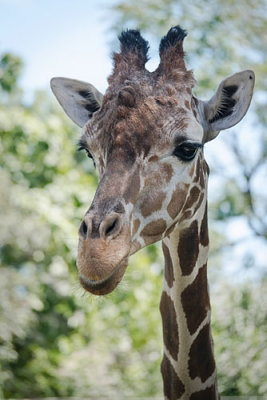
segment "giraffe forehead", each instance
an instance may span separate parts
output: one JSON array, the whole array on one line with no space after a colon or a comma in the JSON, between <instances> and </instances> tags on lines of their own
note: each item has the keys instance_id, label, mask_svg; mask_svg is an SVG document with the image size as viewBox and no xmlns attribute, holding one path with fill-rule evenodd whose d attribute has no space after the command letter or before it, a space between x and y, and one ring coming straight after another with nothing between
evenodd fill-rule
<instances>
[{"instance_id":1,"label":"giraffe forehead","mask_svg":"<svg viewBox=\"0 0 267 400\"><path fill-rule=\"evenodd\" d=\"M167 81L157 81L150 75L146 75L120 81L115 80L111 83L104 97L102 107L88 123L85 128L84 136L90 150L94 151L103 157L112 150L114 155L118 147L120 153L135 153L135 157L140 155L147 156L152 148L154 154L161 154L174 144L175 138L182 136L186 139L199 142L203 142L203 129L196 119L191 106L192 92L190 87Z\"/></svg>"},{"instance_id":2,"label":"giraffe forehead","mask_svg":"<svg viewBox=\"0 0 267 400\"><path fill-rule=\"evenodd\" d=\"M187 140L196 141L201 143L203 139L203 128L196 120L192 112L180 106L176 99L172 99L171 104L164 106L158 104L157 98L153 97L148 97L137 107L130 110L124 106L117 106L112 114L108 111L102 115L97 124L89 126L84 133L85 138L89 148L95 147L99 150L105 150L108 146L114 148L118 147L126 149L130 147L139 154L148 154L150 149L156 149L164 151L171 146L174 145L177 138L181 137Z\"/></svg>"}]
</instances>

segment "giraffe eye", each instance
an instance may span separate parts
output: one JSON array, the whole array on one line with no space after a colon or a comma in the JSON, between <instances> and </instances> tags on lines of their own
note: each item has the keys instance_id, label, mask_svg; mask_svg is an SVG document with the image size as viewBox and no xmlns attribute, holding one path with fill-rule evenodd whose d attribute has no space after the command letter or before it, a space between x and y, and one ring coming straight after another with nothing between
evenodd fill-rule
<instances>
[{"instance_id":1,"label":"giraffe eye","mask_svg":"<svg viewBox=\"0 0 267 400\"><path fill-rule=\"evenodd\" d=\"M87 157L93 160L93 164L96 169L96 167L95 161L92 155L89 150L85 148L86 153Z\"/></svg>"},{"instance_id":2,"label":"giraffe eye","mask_svg":"<svg viewBox=\"0 0 267 400\"><path fill-rule=\"evenodd\" d=\"M197 153L198 149L202 147L202 145L198 143L185 142L176 147L174 151L173 155L177 157L183 161L189 161L193 160Z\"/></svg>"},{"instance_id":3,"label":"giraffe eye","mask_svg":"<svg viewBox=\"0 0 267 400\"><path fill-rule=\"evenodd\" d=\"M85 150L87 157L92 159L94 164L94 168L96 166L95 163L94 159L92 155L88 149L80 142L78 144L78 151Z\"/></svg>"},{"instance_id":4,"label":"giraffe eye","mask_svg":"<svg viewBox=\"0 0 267 400\"><path fill-rule=\"evenodd\" d=\"M89 158L93 159L93 157L89 150L87 149L85 149L86 153Z\"/></svg>"}]
</instances>

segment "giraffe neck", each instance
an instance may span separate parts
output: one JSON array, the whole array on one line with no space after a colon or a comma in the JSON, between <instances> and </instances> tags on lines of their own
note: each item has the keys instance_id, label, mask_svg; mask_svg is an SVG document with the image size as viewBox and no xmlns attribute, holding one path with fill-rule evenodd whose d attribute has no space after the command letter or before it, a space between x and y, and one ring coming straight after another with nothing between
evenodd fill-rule
<instances>
[{"instance_id":1,"label":"giraffe neck","mask_svg":"<svg viewBox=\"0 0 267 400\"><path fill-rule=\"evenodd\" d=\"M207 218L207 204L205 199L195 218L182 227L176 228L162 243L165 260L165 272L163 290L160 304L163 326L164 354L161 366L164 388L165 400L200 400L205 399L214 400L219 398L217 390L216 370L213 352L213 344L211 335L210 316L210 305L207 278L208 237Z\"/></svg>"}]
</instances>

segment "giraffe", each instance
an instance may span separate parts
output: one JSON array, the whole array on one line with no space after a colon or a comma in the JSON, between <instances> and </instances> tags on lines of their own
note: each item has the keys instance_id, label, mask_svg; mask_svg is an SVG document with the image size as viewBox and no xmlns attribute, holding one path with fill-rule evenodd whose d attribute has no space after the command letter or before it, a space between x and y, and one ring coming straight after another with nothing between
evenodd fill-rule
<instances>
[{"instance_id":1,"label":"giraffe","mask_svg":"<svg viewBox=\"0 0 267 400\"><path fill-rule=\"evenodd\" d=\"M92 158L99 173L99 183L93 201L80 224L77 264L80 283L88 291L97 295L104 295L114 290L121 280L127 267L129 256L146 246L161 240L165 263L163 289L160 303L163 331L164 352L161 367L165 400L195 400L219 398L210 322L211 314L207 277L207 264L209 241L207 219L207 185L209 168L204 158L203 145L216 137L220 131L236 124L244 117L251 101L255 78L253 71L248 70L237 73L223 80L210 100L202 101L192 94L195 82L192 71L187 70L184 59L183 43L186 33L180 26L174 26L161 40L159 48L160 62L156 70L150 73L145 67L148 57L148 43L137 30L125 30L119 36L120 52L113 54L114 68L108 80L109 86L104 96L91 84L67 78L52 78L51 83L52 91L67 114L82 130L79 146Z\"/></svg>"}]
</instances>

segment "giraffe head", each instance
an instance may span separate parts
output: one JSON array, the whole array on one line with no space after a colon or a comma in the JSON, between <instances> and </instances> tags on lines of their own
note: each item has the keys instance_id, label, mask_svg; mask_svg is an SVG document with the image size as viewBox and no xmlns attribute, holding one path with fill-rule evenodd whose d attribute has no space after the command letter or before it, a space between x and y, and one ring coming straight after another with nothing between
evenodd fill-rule
<instances>
[{"instance_id":1,"label":"giraffe head","mask_svg":"<svg viewBox=\"0 0 267 400\"><path fill-rule=\"evenodd\" d=\"M182 224L196 214L206 195L206 187L208 168L203 156L203 147L206 142L216 137L220 130L233 126L243 118L250 104L254 83L254 75L252 71L243 71L223 80L213 97L208 101L199 101L192 93L194 78L192 72L187 70L184 61L183 40L187 33L178 26L171 29L160 43L160 64L154 72L149 72L145 67L148 57L148 43L143 39L138 31L130 30L123 32L119 37L121 48L119 53L114 54L114 69L108 81L109 85L104 96L88 83L64 78L53 78L51 82L52 89L60 104L71 119L82 128L80 145L93 160L99 172L99 183L94 199L79 228L79 239L77 263L80 281L84 288L94 294L106 294L113 290L121 280L127 266L128 257L141 248L164 238L176 227Z\"/></svg>"}]
</instances>

